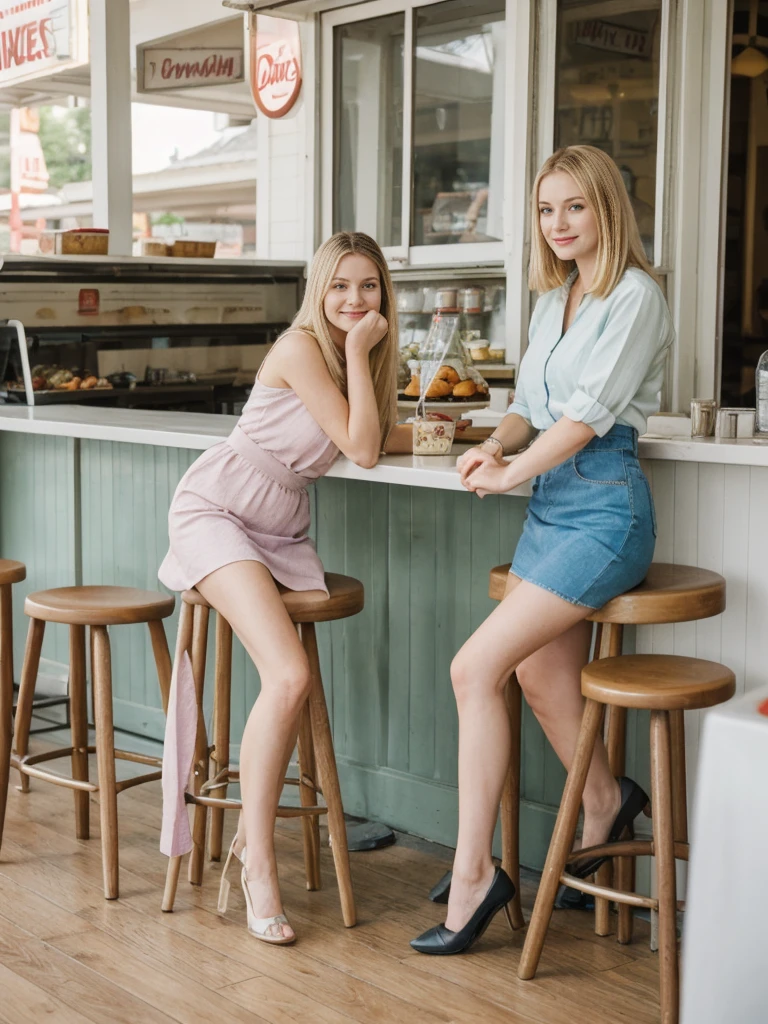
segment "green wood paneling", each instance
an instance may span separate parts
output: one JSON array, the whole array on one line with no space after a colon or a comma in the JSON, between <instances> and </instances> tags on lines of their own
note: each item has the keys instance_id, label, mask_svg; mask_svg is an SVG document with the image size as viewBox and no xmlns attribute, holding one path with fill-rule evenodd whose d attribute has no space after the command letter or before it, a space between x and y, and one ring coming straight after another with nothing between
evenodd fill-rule
<instances>
[{"instance_id":1,"label":"green wood paneling","mask_svg":"<svg viewBox=\"0 0 768 1024\"><path fill-rule=\"evenodd\" d=\"M79 531L76 520L77 507L78 443L75 439L1 431L0 436L0 556L25 562L28 579L14 587L14 658L17 681L20 673L28 622L23 612L24 597L35 590L77 584ZM44 658L64 664L68 664L68 628L62 625L48 624L42 652Z\"/></svg>"},{"instance_id":2,"label":"green wood paneling","mask_svg":"<svg viewBox=\"0 0 768 1024\"><path fill-rule=\"evenodd\" d=\"M361 578L366 590L366 607L358 617L318 628L322 665L347 809L445 843L455 842L458 726L449 665L455 652L494 607L487 594L489 568L510 559L522 528L525 500L491 496L481 500L464 493L324 478L311 489L313 535L326 568ZM167 546L167 510L175 487L197 451L0 432L0 552L27 562L29 579L15 591L16 652L20 664L25 626L21 599L30 590L82 581L159 588L156 573ZM141 626L112 629L115 717L117 726L154 739L162 737L163 721L150 646ZM526 708L523 745L522 855L525 864L541 866L565 774ZM258 693L258 675L238 643L233 655L233 750L236 754L245 719ZM67 662L65 629L46 639L46 657ZM646 760L645 722L630 730L630 753ZM166 622L170 647L175 644L176 616ZM207 701L210 707L213 641L211 633Z\"/></svg>"}]
</instances>

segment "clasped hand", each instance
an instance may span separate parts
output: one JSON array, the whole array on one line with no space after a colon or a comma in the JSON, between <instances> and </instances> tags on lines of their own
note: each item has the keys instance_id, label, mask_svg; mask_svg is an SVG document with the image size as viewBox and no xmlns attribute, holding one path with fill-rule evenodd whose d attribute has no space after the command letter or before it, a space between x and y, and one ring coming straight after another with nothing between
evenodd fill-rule
<instances>
[{"instance_id":1,"label":"clasped hand","mask_svg":"<svg viewBox=\"0 0 768 1024\"><path fill-rule=\"evenodd\" d=\"M509 477L510 465L481 448L476 447L464 453L457 461L457 467L459 471L462 485L468 490L475 493L481 498L490 493L503 493L511 489L511 483Z\"/></svg>"}]
</instances>

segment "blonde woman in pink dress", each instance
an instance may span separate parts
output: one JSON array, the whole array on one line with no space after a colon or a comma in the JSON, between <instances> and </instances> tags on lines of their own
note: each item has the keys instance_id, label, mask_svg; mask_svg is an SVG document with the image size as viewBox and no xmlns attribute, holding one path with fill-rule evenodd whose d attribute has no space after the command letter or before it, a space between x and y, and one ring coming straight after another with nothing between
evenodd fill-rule
<instances>
[{"instance_id":1,"label":"blonde woman in pink dress","mask_svg":"<svg viewBox=\"0 0 768 1024\"><path fill-rule=\"evenodd\" d=\"M281 944L292 943L296 935L285 917L278 883L274 842L275 817L283 780L297 737L299 714L311 688L308 660L282 602L276 582L294 590L326 592L323 567L307 534L310 520L307 485L327 472L340 452L360 466L373 467L386 444L390 451L411 451L411 427L393 427L396 412L397 318L391 279L381 250L372 238L360 233L338 233L321 245L312 262L304 301L290 329L279 339L262 365L241 418L229 439L206 451L188 470L175 493L169 516L170 549L158 575L174 591L194 587L232 626L258 669L262 688L247 720L240 749L240 779L243 808L221 881L233 856L242 862L241 880L246 899L249 932L261 940ZM161 850L171 856L191 847L183 800L173 801L166 792Z\"/></svg>"}]
</instances>

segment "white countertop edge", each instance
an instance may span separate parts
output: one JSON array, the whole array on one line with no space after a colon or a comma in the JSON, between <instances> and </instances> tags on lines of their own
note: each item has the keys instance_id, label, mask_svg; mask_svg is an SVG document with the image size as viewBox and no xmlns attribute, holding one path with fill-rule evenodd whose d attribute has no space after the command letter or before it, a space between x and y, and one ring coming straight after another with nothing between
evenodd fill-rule
<instances>
[{"instance_id":1,"label":"white countertop edge","mask_svg":"<svg viewBox=\"0 0 768 1024\"><path fill-rule=\"evenodd\" d=\"M124 443L145 444L203 451L224 439L236 424L238 417L196 413L183 413L170 411L110 409L76 405L29 408L22 406L0 406L0 430ZM639 454L641 459L768 467L768 438L726 439L677 437L665 438L646 435L639 440ZM455 469L456 449L453 456L439 457L385 456L373 470L363 469L342 458L334 466L329 475L341 478L462 490ZM511 493L527 495L531 490L527 487Z\"/></svg>"},{"instance_id":2,"label":"white countertop edge","mask_svg":"<svg viewBox=\"0 0 768 1024\"><path fill-rule=\"evenodd\" d=\"M638 451L640 459L661 460L690 461L702 463L750 466L768 466L768 436L761 438L719 439L713 437L701 438L679 437L664 438L647 436L641 436L638 442Z\"/></svg>"}]
</instances>

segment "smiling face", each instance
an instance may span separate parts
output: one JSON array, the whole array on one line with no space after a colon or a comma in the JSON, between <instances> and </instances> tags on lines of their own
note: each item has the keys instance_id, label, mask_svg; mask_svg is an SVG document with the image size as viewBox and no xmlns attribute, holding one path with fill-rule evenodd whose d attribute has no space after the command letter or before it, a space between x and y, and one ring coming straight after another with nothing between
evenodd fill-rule
<instances>
[{"instance_id":1,"label":"smiling face","mask_svg":"<svg viewBox=\"0 0 768 1024\"><path fill-rule=\"evenodd\" d=\"M580 266L594 264L597 254L599 237L596 217L573 177L564 171L554 171L542 178L539 187L538 202L539 222L544 239L560 260L575 260Z\"/></svg>"},{"instance_id":2,"label":"smiling face","mask_svg":"<svg viewBox=\"0 0 768 1024\"><path fill-rule=\"evenodd\" d=\"M336 344L342 345L347 333L361 320L369 310L380 312L382 299L380 275L376 264L368 257L359 253L350 253L340 259L323 301L323 309L328 322L331 336Z\"/></svg>"}]
</instances>

